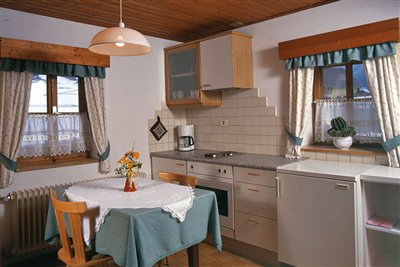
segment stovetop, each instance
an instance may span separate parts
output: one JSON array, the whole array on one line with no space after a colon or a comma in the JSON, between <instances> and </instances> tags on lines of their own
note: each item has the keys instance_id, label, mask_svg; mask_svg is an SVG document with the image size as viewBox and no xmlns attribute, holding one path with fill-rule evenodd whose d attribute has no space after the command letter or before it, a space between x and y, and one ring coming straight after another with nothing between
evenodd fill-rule
<instances>
[{"instance_id":1,"label":"stovetop","mask_svg":"<svg viewBox=\"0 0 400 267\"><path fill-rule=\"evenodd\" d=\"M200 157L206 158L210 158L214 159L216 158L227 157L234 156L238 154L238 152L234 151L221 151L223 152L218 152L206 153L199 156Z\"/></svg>"}]
</instances>

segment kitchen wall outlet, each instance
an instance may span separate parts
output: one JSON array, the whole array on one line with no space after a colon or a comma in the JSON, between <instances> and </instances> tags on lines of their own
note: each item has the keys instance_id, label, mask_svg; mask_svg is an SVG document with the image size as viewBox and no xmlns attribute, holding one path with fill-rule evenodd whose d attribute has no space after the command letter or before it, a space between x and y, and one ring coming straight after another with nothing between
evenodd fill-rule
<instances>
[{"instance_id":1,"label":"kitchen wall outlet","mask_svg":"<svg viewBox=\"0 0 400 267\"><path fill-rule=\"evenodd\" d=\"M224 127L229 126L229 120L227 119L220 119L219 121L219 125L220 127Z\"/></svg>"}]
</instances>

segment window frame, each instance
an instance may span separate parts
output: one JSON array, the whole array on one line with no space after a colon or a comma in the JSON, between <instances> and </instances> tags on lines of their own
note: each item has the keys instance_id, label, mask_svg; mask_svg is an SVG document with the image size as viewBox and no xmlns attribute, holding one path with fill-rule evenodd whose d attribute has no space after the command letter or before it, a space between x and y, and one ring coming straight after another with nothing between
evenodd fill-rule
<instances>
[{"instance_id":1,"label":"window frame","mask_svg":"<svg viewBox=\"0 0 400 267\"><path fill-rule=\"evenodd\" d=\"M353 93L353 67L351 66L362 63L361 61L353 61L348 63L340 64L334 64L327 66L315 67L314 70L313 98L315 100L323 100L324 93L323 84L323 69L326 68L341 66L346 66L346 99L353 99L354 94ZM312 107L312 120L313 146L323 146L334 147L333 143L329 142L315 142L315 127L316 109L316 105L313 100ZM381 150L377 143L362 144L355 141L351 147L366 148L374 147L374 150Z\"/></svg>"},{"instance_id":2,"label":"window frame","mask_svg":"<svg viewBox=\"0 0 400 267\"><path fill-rule=\"evenodd\" d=\"M66 155L49 156L29 157L17 157L18 167L18 171L28 171L42 169L53 168L67 166L77 165L98 162L98 160L91 158L91 151L85 151L81 152L74 152L70 154ZM28 114L61 114L65 115L72 114L87 112L88 111L84 85L84 80L82 77L78 77L78 99L79 111L70 113L66 112L53 112L54 103L57 107L57 77L60 75L46 75L47 97L47 112L32 112Z\"/></svg>"}]
</instances>

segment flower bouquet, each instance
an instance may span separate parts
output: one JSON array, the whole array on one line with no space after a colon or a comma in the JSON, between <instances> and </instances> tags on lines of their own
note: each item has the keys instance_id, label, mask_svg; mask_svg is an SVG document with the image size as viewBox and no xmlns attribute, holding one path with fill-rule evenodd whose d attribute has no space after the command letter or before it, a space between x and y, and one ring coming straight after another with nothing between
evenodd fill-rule
<instances>
[{"instance_id":1,"label":"flower bouquet","mask_svg":"<svg viewBox=\"0 0 400 267\"><path fill-rule=\"evenodd\" d=\"M136 183L135 178L140 169L142 165L142 163L138 161L140 154L137 152L132 150L125 153L125 155L117 162L121 165L115 169L115 173L120 175L127 178L126 179L124 190L126 192L132 192L136 191Z\"/></svg>"}]
</instances>

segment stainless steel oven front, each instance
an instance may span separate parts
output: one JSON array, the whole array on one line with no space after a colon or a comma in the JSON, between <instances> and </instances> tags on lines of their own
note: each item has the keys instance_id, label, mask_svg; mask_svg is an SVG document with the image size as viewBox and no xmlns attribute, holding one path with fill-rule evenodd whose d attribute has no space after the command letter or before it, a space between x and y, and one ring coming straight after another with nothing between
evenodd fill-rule
<instances>
[{"instance_id":1,"label":"stainless steel oven front","mask_svg":"<svg viewBox=\"0 0 400 267\"><path fill-rule=\"evenodd\" d=\"M222 165L197 162L188 162L187 167L188 175L194 176L198 178L198 188L213 191L215 194L217 199L220 223L221 227L221 234L233 238L234 232L234 219L233 212L234 214L233 187L233 170L231 166Z\"/></svg>"}]
</instances>

